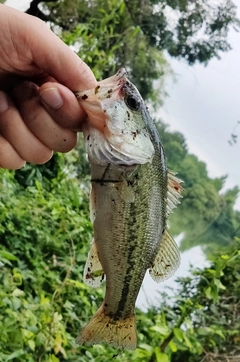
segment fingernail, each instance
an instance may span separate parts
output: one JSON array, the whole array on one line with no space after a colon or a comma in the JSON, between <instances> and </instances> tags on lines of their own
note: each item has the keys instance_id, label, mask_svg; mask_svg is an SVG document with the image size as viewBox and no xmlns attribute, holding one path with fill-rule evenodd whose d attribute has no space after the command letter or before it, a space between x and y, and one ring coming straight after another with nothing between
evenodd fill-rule
<instances>
[{"instance_id":1,"label":"fingernail","mask_svg":"<svg viewBox=\"0 0 240 362\"><path fill-rule=\"evenodd\" d=\"M8 109L8 101L6 95L5 96L4 92L0 91L0 112L2 113Z\"/></svg>"},{"instance_id":2,"label":"fingernail","mask_svg":"<svg viewBox=\"0 0 240 362\"><path fill-rule=\"evenodd\" d=\"M40 94L40 96L45 103L49 106L54 109L56 109L60 108L63 103L63 101L58 89L54 88L50 88L43 90Z\"/></svg>"}]
</instances>

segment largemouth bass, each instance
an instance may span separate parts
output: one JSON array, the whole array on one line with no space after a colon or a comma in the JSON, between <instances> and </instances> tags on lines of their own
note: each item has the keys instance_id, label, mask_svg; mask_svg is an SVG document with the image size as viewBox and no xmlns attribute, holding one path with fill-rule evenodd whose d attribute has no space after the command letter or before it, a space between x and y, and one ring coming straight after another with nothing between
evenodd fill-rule
<instances>
[{"instance_id":1,"label":"largemouth bass","mask_svg":"<svg viewBox=\"0 0 240 362\"><path fill-rule=\"evenodd\" d=\"M127 79L125 70L121 69L116 75L99 82L97 88L76 94L80 103L89 116L83 128L86 149L91 167L91 177L92 187L90 203L90 214L94 229L94 237L84 271L84 282L93 287L98 287L106 277L106 292L104 300L96 314L85 327L77 338L77 343L88 345L99 343L107 343L119 349L135 349L137 341L136 335L135 308L135 303L147 269L152 277L156 282L163 281L173 275L180 263L180 256L177 245L168 232L166 223L168 215L179 201L181 188L180 181L173 172L167 171L164 152L157 130L141 97L135 86Z\"/></svg>"}]
</instances>

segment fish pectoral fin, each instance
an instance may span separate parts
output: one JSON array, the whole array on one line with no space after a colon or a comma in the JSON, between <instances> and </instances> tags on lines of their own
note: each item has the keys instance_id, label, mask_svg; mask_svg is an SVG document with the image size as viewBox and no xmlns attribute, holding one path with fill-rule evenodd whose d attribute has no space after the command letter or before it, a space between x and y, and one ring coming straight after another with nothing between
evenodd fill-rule
<instances>
[{"instance_id":1,"label":"fish pectoral fin","mask_svg":"<svg viewBox=\"0 0 240 362\"><path fill-rule=\"evenodd\" d=\"M178 268L180 264L180 253L177 245L175 241L169 233L168 230L165 230L159 250L154 261L153 266L149 269L149 273L153 280L159 283L171 277L175 273Z\"/></svg>"},{"instance_id":2,"label":"fish pectoral fin","mask_svg":"<svg viewBox=\"0 0 240 362\"><path fill-rule=\"evenodd\" d=\"M77 338L76 343L83 345L92 345L96 344L107 343L118 349L124 350L128 349L133 351L136 347L137 340L136 331L136 324L134 315L127 317L129 318L115 320L104 313L104 309L103 305L102 305L87 325L83 329Z\"/></svg>"},{"instance_id":3,"label":"fish pectoral fin","mask_svg":"<svg viewBox=\"0 0 240 362\"><path fill-rule=\"evenodd\" d=\"M181 193L183 189L181 185L180 185L183 181L177 177L175 172L168 170L168 176L167 174L168 179L167 192L167 215L169 215L176 206L180 203L179 198L182 198Z\"/></svg>"},{"instance_id":4,"label":"fish pectoral fin","mask_svg":"<svg viewBox=\"0 0 240 362\"><path fill-rule=\"evenodd\" d=\"M84 275L83 277L85 284L95 288L99 287L104 280L105 276L101 263L99 259L98 251L94 239L92 240L91 246L85 266L84 271Z\"/></svg>"}]
</instances>

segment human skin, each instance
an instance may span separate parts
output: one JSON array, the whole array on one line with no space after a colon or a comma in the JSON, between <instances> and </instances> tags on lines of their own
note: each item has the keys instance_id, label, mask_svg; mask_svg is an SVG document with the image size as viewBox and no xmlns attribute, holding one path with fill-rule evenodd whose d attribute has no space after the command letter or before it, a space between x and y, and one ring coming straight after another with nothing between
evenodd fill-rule
<instances>
[{"instance_id":1,"label":"human skin","mask_svg":"<svg viewBox=\"0 0 240 362\"><path fill-rule=\"evenodd\" d=\"M96 79L88 66L50 30L46 24L39 19L0 4L0 168L16 169L20 168L27 162L42 164L46 162L52 157L53 151L68 152L77 144L77 132L86 118L86 114L80 106L73 92L94 88L97 84Z\"/></svg>"}]
</instances>

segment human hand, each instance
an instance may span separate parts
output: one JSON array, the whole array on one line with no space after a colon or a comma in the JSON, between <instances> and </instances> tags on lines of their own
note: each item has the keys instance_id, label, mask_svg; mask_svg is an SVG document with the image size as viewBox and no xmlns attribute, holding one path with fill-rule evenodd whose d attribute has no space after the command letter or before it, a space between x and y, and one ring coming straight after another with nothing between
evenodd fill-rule
<instances>
[{"instance_id":1,"label":"human hand","mask_svg":"<svg viewBox=\"0 0 240 362\"><path fill-rule=\"evenodd\" d=\"M50 30L45 23L38 19L8 7L0 4L0 144L0 167L14 169L22 168L26 161L41 164L47 162L52 156L53 151L67 152L73 148L77 141L77 132L86 118L86 114L80 106L72 91L80 91L94 87L97 83L89 67Z\"/></svg>"}]
</instances>

